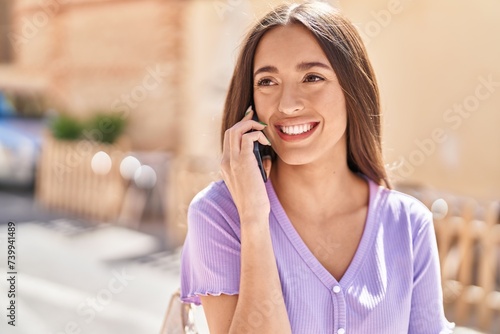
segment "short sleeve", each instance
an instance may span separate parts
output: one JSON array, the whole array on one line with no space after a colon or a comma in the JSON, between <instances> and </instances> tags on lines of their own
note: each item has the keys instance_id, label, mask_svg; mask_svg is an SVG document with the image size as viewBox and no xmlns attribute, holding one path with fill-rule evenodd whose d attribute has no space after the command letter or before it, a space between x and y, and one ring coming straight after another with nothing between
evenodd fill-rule
<instances>
[{"instance_id":1,"label":"short sleeve","mask_svg":"<svg viewBox=\"0 0 500 334\"><path fill-rule=\"evenodd\" d=\"M415 334L419 333L440 334L453 333L454 323L449 323L445 317L443 306L443 299L438 250L431 211L430 213L427 209L421 220L421 223L414 237L413 243L414 257L414 272L410 322L408 333Z\"/></svg>"},{"instance_id":2,"label":"short sleeve","mask_svg":"<svg viewBox=\"0 0 500 334\"><path fill-rule=\"evenodd\" d=\"M239 217L227 187L221 182L212 184L196 196L191 203L188 210L188 229L181 255L181 301L189 303L201 304L199 296L227 294L232 295L239 293L240 271L240 256L241 248L239 222Z\"/></svg>"}]
</instances>

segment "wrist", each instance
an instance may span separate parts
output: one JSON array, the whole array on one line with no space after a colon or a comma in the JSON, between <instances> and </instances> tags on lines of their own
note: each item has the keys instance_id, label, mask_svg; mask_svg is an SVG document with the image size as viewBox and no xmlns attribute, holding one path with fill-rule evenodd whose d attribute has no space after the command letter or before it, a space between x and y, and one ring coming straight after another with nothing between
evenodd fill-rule
<instances>
[{"instance_id":1,"label":"wrist","mask_svg":"<svg viewBox=\"0 0 500 334\"><path fill-rule=\"evenodd\" d=\"M257 210L253 210L255 211L253 212L248 212L242 215L240 215L240 221L242 226L245 225L256 225L263 224L268 225L269 221L269 211L264 210L264 211L255 212Z\"/></svg>"},{"instance_id":2,"label":"wrist","mask_svg":"<svg viewBox=\"0 0 500 334\"><path fill-rule=\"evenodd\" d=\"M266 219L254 220L250 220L241 221L241 237L242 243L261 244L261 242L267 239L266 236L270 236L270 232L269 219L265 218Z\"/></svg>"},{"instance_id":3,"label":"wrist","mask_svg":"<svg viewBox=\"0 0 500 334\"><path fill-rule=\"evenodd\" d=\"M269 215L251 215L243 217L240 220L240 225L242 230L256 231L263 230L268 230L269 228Z\"/></svg>"}]
</instances>

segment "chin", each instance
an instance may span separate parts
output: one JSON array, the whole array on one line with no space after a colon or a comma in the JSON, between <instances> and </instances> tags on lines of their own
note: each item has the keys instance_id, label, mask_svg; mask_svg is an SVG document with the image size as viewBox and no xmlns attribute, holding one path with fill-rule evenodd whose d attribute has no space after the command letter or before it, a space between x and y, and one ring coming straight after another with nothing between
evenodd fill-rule
<instances>
[{"instance_id":1,"label":"chin","mask_svg":"<svg viewBox=\"0 0 500 334\"><path fill-rule=\"evenodd\" d=\"M297 153L287 152L283 154L277 154L278 158L285 163L285 164L294 166L305 165L314 161L315 160L312 154L299 154Z\"/></svg>"}]
</instances>

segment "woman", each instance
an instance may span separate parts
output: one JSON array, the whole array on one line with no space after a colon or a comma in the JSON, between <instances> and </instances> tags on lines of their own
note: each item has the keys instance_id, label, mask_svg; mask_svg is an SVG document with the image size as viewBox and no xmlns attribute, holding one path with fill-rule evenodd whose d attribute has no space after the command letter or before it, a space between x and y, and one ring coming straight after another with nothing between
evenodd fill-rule
<instances>
[{"instance_id":1,"label":"woman","mask_svg":"<svg viewBox=\"0 0 500 334\"><path fill-rule=\"evenodd\" d=\"M195 197L189 208L187 236L182 255L182 300L203 305L211 333L450 333L450 326L444 317L438 257L431 214L425 206L413 198L390 189L381 154L379 94L374 75L360 38L352 24L325 3L283 4L271 12L255 26L246 39L236 66L226 101L223 119L223 156L221 165L223 180L210 185ZM253 152L254 141L273 148L273 158L264 160L269 180L264 183ZM260 123L252 119L257 114Z\"/></svg>"}]
</instances>

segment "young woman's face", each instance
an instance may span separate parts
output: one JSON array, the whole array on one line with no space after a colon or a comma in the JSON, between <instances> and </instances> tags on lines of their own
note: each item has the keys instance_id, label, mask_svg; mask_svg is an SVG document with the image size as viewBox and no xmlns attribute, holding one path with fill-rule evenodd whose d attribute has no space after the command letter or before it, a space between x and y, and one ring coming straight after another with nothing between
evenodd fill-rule
<instances>
[{"instance_id":1,"label":"young woman's face","mask_svg":"<svg viewBox=\"0 0 500 334\"><path fill-rule=\"evenodd\" d=\"M254 60L254 101L259 120L268 124L265 132L279 158L288 164L297 165L305 164L324 159L330 159L340 155L345 159L345 133L347 121L344 95L335 73L322 49L312 34L303 25L296 24L272 29L263 36L257 48Z\"/></svg>"}]
</instances>

